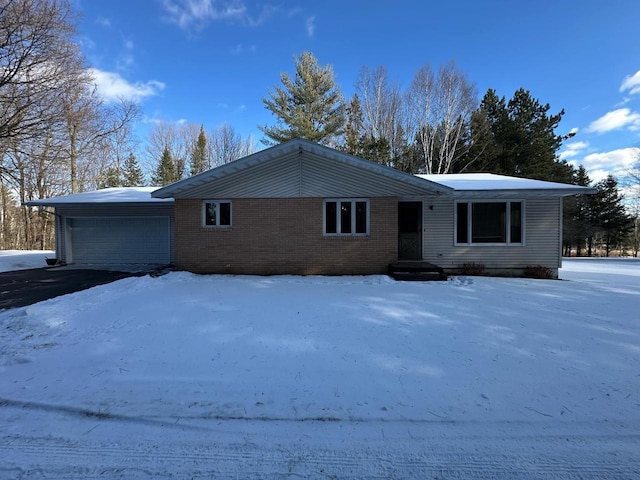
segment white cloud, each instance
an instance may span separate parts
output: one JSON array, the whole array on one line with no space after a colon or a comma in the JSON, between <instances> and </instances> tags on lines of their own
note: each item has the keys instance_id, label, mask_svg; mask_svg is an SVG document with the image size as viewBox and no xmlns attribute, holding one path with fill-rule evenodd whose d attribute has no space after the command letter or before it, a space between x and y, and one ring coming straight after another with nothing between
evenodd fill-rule
<instances>
[{"instance_id":1,"label":"white cloud","mask_svg":"<svg viewBox=\"0 0 640 480\"><path fill-rule=\"evenodd\" d=\"M168 120L163 118L157 117L150 117L146 116L148 117L143 117L143 123L151 124L156 125L174 125L179 126L183 125L187 123L187 119L181 118L177 120Z\"/></svg>"},{"instance_id":2,"label":"white cloud","mask_svg":"<svg viewBox=\"0 0 640 480\"><path fill-rule=\"evenodd\" d=\"M99 17L95 20L96 24L97 24L106 28L111 27L111 22L109 18L103 17Z\"/></svg>"},{"instance_id":3,"label":"white cloud","mask_svg":"<svg viewBox=\"0 0 640 480\"><path fill-rule=\"evenodd\" d=\"M567 159L572 158L578 155L589 146L588 142L577 141L579 142L574 142L568 143L564 145L565 149L559 154L559 159Z\"/></svg>"},{"instance_id":4,"label":"white cloud","mask_svg":"<svg viewBox=\"0 0 640 480\"><path fill-rule=\"evenodd\" d=\"M315 16L312 16L307 18L305 22L305 26L306 32L308 37L312 37L314 36L316 27L315 26Z\"/></svg>"},{"instance_id":5,"label":"white cloud","mask_svg":"<svg viewBox=\"0 0 640 480\"><path fill-rule=\"evenodd\" d=\"M624 97L623 100L622 100L615 105L615 107L621 107L625 105L631 101L631 98L629 97Z\"/></svg>"},{"instance_id":6,"label":"white cloud","mask_svg":"<svg viewBox=\"0 0 640 480\"><path fill-rule=\"evenodd\" d=\"M118 57L116 65L118 70L126 70L135 64L135 60L133 56L133 55L128 54L126 55L121 55Z\"/></svg>"},{"instance_id":7,"label":"white cloud","mask_svg":"<svg viewBox=\"0 0 640 480\"><path fill-rule=\"evenodd\" d=\"M578 127L574 127L570 130L569 134L570 134L574 135L578 133L579 129Z\"/></svg>"},{"instance_id":8,"label":"white cloud","mask_svg":"<svg viewBox=\"0 0 640 480\"><path fill-rule=\"evenodd\" d=\"M620 93L628 90L631 95L640 93L640 70L635 73L635 74L627 76L623 81L620 88Z\"/></svg>"},{"instance_id":9,"label":"white cloud","mask_svg":"<svg viewBox=\"0 0 640 480\"><path fill-rule=\"evenodd\" d=\"M124 39L123 44L126 53L120 54L117 59L117 63L116 65L118 70L127 70L135 64L135 59L133 54L134 46L134 42L131 40Z\"/></svg>"},{"instance_id":10,"label":"white cloud","mask_svg":"<svg viewBox=\"0 0 640 480\"><path fill-rule=\"evenodd\" d=\"M257 51L257 47L254 45L250 45L238 44L233 48L231 49L231 53L238 55L246 52L250 53L254 53Z\"/></svg>"},{"instance_id":11,"label":"white cloud","mask_svg":"<svg viewBox=\"0 0 640 480\"><path fill-rule=\"evenodd\" d=\"M209 22L217 20L241 20L245 18L247 9L245 5L238 1L227 2L219 7L215 6L213 0L164 0L163 3L165 9L168 14L168 20L183 29L188 30L192 28L200 29L207 25Z\"/></svg>"},{"instance_id":12,"label":"white cloud","mask_svg":"<svg viewBox=\"0 0 640 480\"><path fill-rule=\"evenodd\" d=\"M569 162L576 166L581 164L586 168L589 173L590 178L594 181L598 181L606 177L610 173L620 179L625 176L628 172L638 161L640 151L636 148L631 147L629 148L619 149L607 152L602 152L589 154L581 159L573 159Z\"/></svg>"},{"instance_id":13,"label":"white cloud","mask_svg":"<svg viewBox=\"0 0 640 480\"><path fill-rule=\"evenodd\" d=\"M634 112L627 108L622 108L607 113L598 119L594 121L588 126L587 131L598 133L603 133L614 130L625 128L632 130L636 130L640 129L640 113Z\"/></svg>"},{"instance_id":14,"label":"white cloud","mask_svg":"<svg viewBox=\"0 0 640 480\"><path fill-rule=\"evenodd\" d=\"M162 82L153 80L145 82L139 82L131 83L115 72L102 71L91 67L88 72L93 76L97 88L98 94L104 98L106 102L116 101L120 99L124 99L134 101L139 101L146 97L157 95L166 85Z\"/></svg>"}]
</instances>

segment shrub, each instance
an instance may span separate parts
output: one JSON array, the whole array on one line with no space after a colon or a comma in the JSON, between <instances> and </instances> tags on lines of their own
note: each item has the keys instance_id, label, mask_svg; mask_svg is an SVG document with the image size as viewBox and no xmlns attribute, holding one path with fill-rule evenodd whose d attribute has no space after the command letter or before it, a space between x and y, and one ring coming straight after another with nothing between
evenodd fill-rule
<instances>
[{"instance_id":1,"label":"shrub","mask_svg":"<svg viewBox=\"0 0 640 480\"><path fill-rule=\"evenodd\" d=\"M485 269L485 265L480 263L470 262L472 263L467 263L461 264L457 267L462 275L476 276L480 276L486 273Z\"/></svg>"},{"instance_id":2,"label":"shrub","mask_svg":"<svg viewBox=\"0 0 640 480\"><path fill-rule=\"evenodd\" d=\"M523 276L527 278L546 279L553 279L555 278L551 270L547 267L540 265L528 265L523 270Z\"/></svg>"}]
</instances>

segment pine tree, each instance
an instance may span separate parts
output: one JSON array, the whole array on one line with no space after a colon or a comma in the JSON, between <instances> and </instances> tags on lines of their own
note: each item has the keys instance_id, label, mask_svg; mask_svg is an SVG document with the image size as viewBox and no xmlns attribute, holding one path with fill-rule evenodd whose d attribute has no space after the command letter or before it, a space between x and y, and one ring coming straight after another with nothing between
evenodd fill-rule
<instances>
[{"instance_id":1,"label":"pine tree","mask_svg":"<svg viewBox=\"0 0 640 480\"><path fill-rule=\"evenodd\" d=\"M347 118L345 132L345 151L352 155L360 155L360 140L363 129L363 116L358 95L354 94L346 109L346 116Z\"/></svg>"},{"instance_id":2,"label":"pine tree","mask_svg":"<svg viewBox=\"0 0 640 480\"><path fill-rule=\"evenodd\" d=\"M122 187L123 185L122 179L120 171L117 167L113 166L107 169L104 175L104 179L101 183L100 188L117 187Z\"/></svg>"},{"instance_id":3,"label":"pine tree","mask_svg":"<svg viewBox=\"0 0 640 480\"><path fill-rule=\"evenodd\" d=\"M201 125L198 137L192 152L190 162L190 172L192 176L203 172L207 169L207 141L203 126Z\"/></svg>"},{"instance_id":4,"label":"pine tree","mask_svg":"<svg viewBox=\"0 0 640 480\"><path fill-rule=\"evenodd\" d=\"M123 177L122 186L129 187L142 186L144 182L144 176L135 156L132 152L125 161L123 171Z\"/></svg>"},{"instance_id":5,"label":"pine tree","mask_svg":"<svg viewBox=\"0 0 640 480\"><path fill-rule=\"evenodd\" d=\"M152 180L155 185L164 186L174 182L180 178L177 175L173 159L168 147L165 147L159 163L152 177Z\"/></svg>"},{"instance_id":6,"label":"pine tree","mask_svg":"<svg viewBox=\"0 0 640 480\"><path fill-rule=\"evenodd\" d=\"M261 141L269 145L280 143L296 138L301 138L320 143L329 143L342 133L345 120L343 100L339 86L335 83L333 70L329 65L320 67L315 57L309 52L303 52L300 56L295 58L296 77L292 80L286 72L281 74L282 87L277 85L274 91L269 92L269 98L263 98L263 103L277 118L277 125L272 127L264 126L258 127L268 138Z\"/></svg>"},{"instance_id":7,"label":"pine tree","mask_svg":"<svg viewBox=\"0 0 640 480\"><path fill-rule=\"evenodd\" d=\"M565 255L569 256L573 246L576 245L576 256L581 256L586 241L592 234L592 227L590 215L591 195L576 195L564 197L563 232L563 243L565 246ZM584 166L580 165L578 169L574 171L572 184L583 186L588 186L592 183Z\"/></svg>"},{"instance_id":8,"label":"pine tree","mask_svg":"<svg viewBox=\"0 0 640 480\"><path fill-rule=\"evenodd\" d=\"M624 204L624 197L618 189L618 183L614 176L610 174L606 178L597 183L595 187L597 192L593 197L592 218L592 222L602 236L605 248L606 256L608 257L613 247L617 246L626 236L630 231L632 227L632 218L626 211Z\"/></svg>"},{"instance_id":9,"label":"pine tree","mask_svg":"<svg viewBox=\"0 0 640 480\"><path fill-rule=\"evenodd\" d=\"M371 136L365 136L360 139L359 144L359 155L363 158L387 166L391 163L391 151L390 146L386 138L375 138Z\"/></svg>"},{"instance_id":10,"label":"pine tree","mask_svg":"<svg viewBox=\"0 0 640 480\"><path fill-rule=\"evenodd\" d=\"M478 143L469 154L478 158L469 170L480 171L552 181L571 182L572 168L567 163L558 161L557 151L566 137L554 133L564 114L564 109L554 115L549 114L550 104L542 104L531 96L530 92L521 88L515 92L513 98L506 102L505 97L499 98L493 89L489 89L482 100L479 110L475 113L472 128L478 130L474 136Z\"/></svg>"}]
</instances>

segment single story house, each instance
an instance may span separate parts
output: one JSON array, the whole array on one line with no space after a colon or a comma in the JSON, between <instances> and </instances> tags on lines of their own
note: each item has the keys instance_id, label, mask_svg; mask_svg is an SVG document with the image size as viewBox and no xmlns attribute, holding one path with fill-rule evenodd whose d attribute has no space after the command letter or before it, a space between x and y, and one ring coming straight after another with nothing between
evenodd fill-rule
<instances>
[{"instance_id":1,"label":"single story house","mask_svg":"<svg viewBox=\"0 0 640 480\"><path fill-rule=\"evenodd\" d=\"M561 264L563 196L592 192L592 188L489 174L412 175L298 138L158 189L148 188L108 189L31 202L26 205L55 207L56 219L57 259L66 263L172 263L176 269L202 273L263 274L385 274L389 265L400 261L424 261L454 272L464 264L482 264L489 273L519 275L526 266L543 266L556 273Z\"/></svg>"}]
</instances>

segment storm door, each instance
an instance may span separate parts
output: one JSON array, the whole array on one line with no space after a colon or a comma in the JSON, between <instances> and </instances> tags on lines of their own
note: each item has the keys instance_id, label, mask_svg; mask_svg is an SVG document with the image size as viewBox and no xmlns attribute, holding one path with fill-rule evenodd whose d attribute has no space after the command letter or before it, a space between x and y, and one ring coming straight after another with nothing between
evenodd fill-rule
<instances>
[{"instance_id":1,"label":"storm door","mask_svg":"<svg viewBox=\"0 0 640 480\"><path fill-rule=\"evenodd\" d=\"M422 202L398 202L398 260L422 260Z\"/></svg>"}]
</instances>

